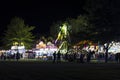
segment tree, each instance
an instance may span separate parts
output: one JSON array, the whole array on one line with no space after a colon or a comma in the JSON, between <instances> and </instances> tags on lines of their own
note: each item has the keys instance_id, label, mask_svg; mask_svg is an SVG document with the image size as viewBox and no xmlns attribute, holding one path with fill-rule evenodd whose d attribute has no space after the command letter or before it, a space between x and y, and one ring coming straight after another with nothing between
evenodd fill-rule
<instances>
[{"instance_id":1,"label":"tree","mask_svg":"<svg viewBox=\"0 0 120 80\"><path fill-rule=\"evenodd\" d=\"M54 40L53 37L49 36L47 39L47 42L53 42L54 44Z\"/></svg>"},{"instance_id":2,"label":"tree","mask_svg":"<svg viewBox=\"0 0 120 80\"><path fill-rule=\"evenodd\" d=\"M60 29L58 28L62 25L60 24L66 23L67 23L68 27L69 26L68 30L69 28L70 35L70 39L72 40L69 40L73 43L76 43L76 41L87 39L90 39L91 35L92 37L94 33L95 33L97 32L93 32L94 26L89 23L89 20L87 16L85 15L81 15L76 18L67 18L66 21L62 22L62 21L58 23L58 22L53 24L51 27L51 31L49 32L53 33L53 35L57 34L58 33Z\"/></svg>"},{"instance_id":3,"label":"tree","mask_svg":"<svg viewBox=\"0 0 120 80\"><path fill-rule=\"evenodd\" d=\"M118 12L120 10L119 7L119 0L86 0L86 4L84 8L85 12L86 10L86 14L87 14L91 24L92 24L96 27L94 31L98 32L98 35L96 35L96 39L101 41L104 42L114 40L117 38L117 40L120 33L118 30L119 30L119 25L120 21L119 23L120 20Z\"/></svg>"},{"instance_id":4,"label":"tree","mask_svg":"<svg viewBox=\"0 0 120 80\"><path fill-rule=\"evenodd\" d=\"M26 48L30 48L32 44L32 42L34 38L34 37L31 32L35 27L26 25L25 24L23 19L18 17L14 17L14 19L13 17L10 23L7 27L7 29L5 33L4 42L5 43L7 47L9 47L13 45L13 43L16 43L14 42L19 43L16 45L22 46L20 45L25 45Z\"/></svg>"},{"instance_id":5,"label":"tree","mask_svg":"<svg viewBox=\"0 0 120 80\"><path fill-rule=\"evenodd\" d=\"M58 22L54 22L50 27L50 35L54 36L53 37L53 38L57 38L57 35L60 30L60 27L63 22L64 21L56 21Z\"/></svg>"},{"instance_id":6,"label":"tree","mask_svg":"<svg viewBox=\"0 0 120 80\"><path fill-rule=\"evenodd\" d=\"M75 18L69 19L68 22L71 27L71 36L72 42L76 43L77 42L81 40L86 40L84 39L91 40L91 37L97 32L92 31L94 30L94 27L91 23L90 25L89 19L87 15L82 15L78 16L75 20Z\"/></svg>"}]
</instances>

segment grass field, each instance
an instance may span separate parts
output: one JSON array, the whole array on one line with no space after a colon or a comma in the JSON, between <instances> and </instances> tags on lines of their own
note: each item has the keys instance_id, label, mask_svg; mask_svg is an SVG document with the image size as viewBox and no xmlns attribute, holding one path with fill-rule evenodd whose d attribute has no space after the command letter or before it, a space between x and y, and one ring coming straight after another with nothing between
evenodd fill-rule
<instances>
[{"instance_id":1,"label":"grass field","mask_svg":"<svg viewBox=\"0 0 120 80\"><path fill-rule=\"evenodd\" d=\"M57 63L53 64L52 62L48 62L32 61L0 61L0 80L120 80L120 64L116 63L83 63L85 64L77 63L70 63L66 62L62 63Z\"/></svg>"}]
</instances>

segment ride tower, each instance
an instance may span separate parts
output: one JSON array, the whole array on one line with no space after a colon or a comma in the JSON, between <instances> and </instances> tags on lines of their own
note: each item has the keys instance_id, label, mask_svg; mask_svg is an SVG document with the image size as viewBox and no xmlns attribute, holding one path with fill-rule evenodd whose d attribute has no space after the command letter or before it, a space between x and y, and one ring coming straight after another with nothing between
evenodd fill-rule
<instances>
[{"instance_id":1,"label":"ride tower","mask_svg":"<svg viewBox=\"0 0 120 80\"><path fill-rule=\"evenodd\" d=\"M68 45L70 41L69 32L69 25L68 27L67 23L64 23L61 27L60 25L60 30L58 34L57 39L55 41L55 45L59 40L59 45L58 49L56 53L60 52L62 54L66 54L68 51Z\"/></svg>"}]
</instances>

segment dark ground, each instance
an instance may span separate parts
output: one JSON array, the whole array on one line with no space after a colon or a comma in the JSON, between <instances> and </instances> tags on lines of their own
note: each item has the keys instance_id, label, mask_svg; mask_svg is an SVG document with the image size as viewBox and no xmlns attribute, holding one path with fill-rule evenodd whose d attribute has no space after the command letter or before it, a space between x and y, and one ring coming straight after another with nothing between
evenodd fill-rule
<instances>
[{"instance_id":1,"label":"dark ground","mask_svg":"<svg viewBox=\"0 0 120 80\"><path fill-rule=\"evenodd\" d=\"M77 63L64 63L54 64L50 62L46 62L32 61L14 61L0 61L0 80L120 80L120 64L118 63L83 63L85 64Z\"/></svg>"}]
</instances>

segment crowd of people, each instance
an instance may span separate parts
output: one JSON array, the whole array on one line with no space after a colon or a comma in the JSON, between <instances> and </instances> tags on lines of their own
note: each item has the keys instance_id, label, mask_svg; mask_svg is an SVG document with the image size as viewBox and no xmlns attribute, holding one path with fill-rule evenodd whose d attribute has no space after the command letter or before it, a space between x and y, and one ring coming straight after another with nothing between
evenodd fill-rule
<instances>
[{"instance_id":1,"label":"crowd of people","mask_svg":"<svg viewBox=\"0 0 120 80\"><path fill-rule=\"evenodd\" d=\"M22 56L19 52L18 52L14 54L7 54L6 52L2 52L0 55L0 58L3 62L3 60L6 61L4 60L9 60L13 59L18 61Z\"/></svg>"},{"instance_id":2,"label":"crowd of people","mask_svg":"<svg viewBox=\"0 0 120 80\"><path fill-rule=\"evenodd\" d=\"M83 51L76 53L72 53L68 54L70 53L62 54L60 52L56 53L57 52L53 53L53 63L60 62L63 60L69 62L73 62L86 63L90 63L94 61L99 62L97 63L102 62L103 62L107 63L108 61L111 62L115 62L120 63L120 53L112 54L113 53L108 53L106 58L106 53L100 53L98 54L94 52L96 51L90 51L88 52L83 50Z\"/></svg>"},{"instance_id":3,"label":"crowd of people","mask_svg":"<svg viewBox=\"0 0 120 80\"><path fill-rule=\"evenodd\" d=\"M109 61L113 62L117 62L120 63L120 54L119 52L114 54L115 53L112 53L108 52L108 47L104 47L104 52L100 52L95 50L88 49L90 50L80 49L73 49L68 51L67 53L63 54L59 51L57 53L56 51L51 55L48 56L47 54L44 54L39 57L36 58L35 56L37 55L33 52L31 52L29 53L28 51L26 59L34 59L48 61L53 61L53 63L59 63L63 61L68 62L73 62L86 63L90 63L94 61L99 62L103 62L107 63L108 61L111 62ZM3 61L12 59L15 60L19 61L17 60L21 59L25 59L23 57L23 54L21 54L18 52L14 54L9 54L6 52L4 52L0 54L0 60L5 60ZM25 52L24 56L26 54Z\"/></svg>"}]
</instances>

